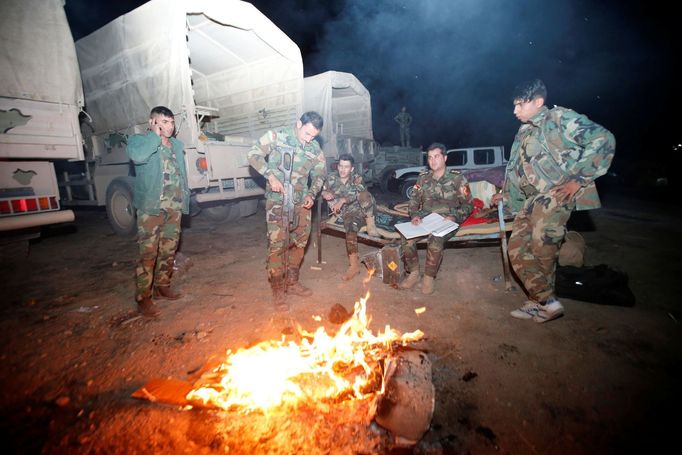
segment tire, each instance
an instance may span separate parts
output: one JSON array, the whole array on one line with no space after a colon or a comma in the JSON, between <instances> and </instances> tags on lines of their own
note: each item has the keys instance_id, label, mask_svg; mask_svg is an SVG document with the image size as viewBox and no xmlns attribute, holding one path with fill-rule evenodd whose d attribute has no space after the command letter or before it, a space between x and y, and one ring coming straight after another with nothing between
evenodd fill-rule
<instances>
[{"instance_id":1,"label":"tire","mask_svg":"<svg viewBox=\"0 0 682 455\"><path fill-rule=\"evenodd\" d=\"M223 223L235 221L241 217L238 203L229 202L224 204L214 205L202 208L201 212L205 214L208 219L216 223Z\"/></svg>"},{"instance_id":2,"label":"tire","mask_svg":"<svg viewBox=\"0 0 682 455\"><path fill-rule=\"evenodd\" d=\"M412 194L414 185L418 179L414 178L409 178L405 180L405 182L401 185L400 192L401 196L406 200L409 200Z\"/></svg>"},{"instance_id":3,"label":"tire","mask_svg":"<svg viewBox=\"0 0 682 455\"><path fill-rule=\"evenodd\" d=\"M255 214L258 210L259 203L260 199L248 199L239 202L239 209L241 217L247 217Z\"/></svg>"},{"instance_id":4,"label":"tire","mask_svg":"<svg viewBox=\"0 0 682 455\"><path fill-rule=\"evenodd\" d=\"M113 231L118 235L124 237L131 238L136 235L137 229L136 212L133 206L133 193L134 177L118 177L111 182L107 189L106 196L106 207L108 219Z\"/></svg>"}]
</instances>

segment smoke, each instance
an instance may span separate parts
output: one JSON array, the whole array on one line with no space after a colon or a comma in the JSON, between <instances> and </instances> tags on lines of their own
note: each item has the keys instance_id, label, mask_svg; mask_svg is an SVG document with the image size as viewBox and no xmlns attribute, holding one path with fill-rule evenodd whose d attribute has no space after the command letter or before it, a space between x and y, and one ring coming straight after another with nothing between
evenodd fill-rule
<instances>
[{"instance_id":1,"label":"smoke","mask_svg":"<svg viewBox=\"0 0 682 455\"><path fill-rule=\"evenodd\" d=\"M620 77L624 69L640 66L642 46L638 32L625 24L622 15L595 2L587 0L516 0L347 0L340 14L325 23L317 51L305 56L306 76L332 70L351 72L367 87L372 96L375 138L385 143L397 143L399 127L393 118L404 105L413 117L412 145L426 145L433 141L441 141L452 147L472 145L510 145L519 125L512 113L511 91L519 82L538 77L544 80L549 89L548 104L560 104L580 111L607 125L612 107L622 102L622 92L634 89Z\"/></svg>"}]
</instances>

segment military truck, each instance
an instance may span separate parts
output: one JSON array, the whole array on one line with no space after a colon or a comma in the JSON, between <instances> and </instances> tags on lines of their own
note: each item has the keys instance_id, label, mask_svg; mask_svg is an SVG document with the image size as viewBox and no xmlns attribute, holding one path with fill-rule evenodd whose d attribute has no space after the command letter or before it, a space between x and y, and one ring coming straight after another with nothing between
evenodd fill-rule
<instances>
[{"instance_id":1,"label":"military truck","mask_svg":"<svg viewBox=\"0 0 682 455\"><path fill-rule=\"evenodd\" d=\"M295 123L302 113L303 69L301 54L297 45L250 3L239 1L204 0L200 1L152 0L77 41L76 46L84 88L87 118L83 125L85 159L76 170L73 166L63 171L61 181L68 204L106 206L109 220L114 231L121 235L133 235L136 229L135 212L132 205L133 168L126 154L127 136L146 130L150 108L163 104L175 113L177 136L184 144L193 213L201 209L216 221L229 221L254 213L264 189L262 178L248 166L247 153L255 139L271 128Z\"/></svg>"},{"instance_id":2,"label":"military truck","mask_svg":"<svg viewBox=\"0 0 682 455\"><path fill-rule=\"evenodd\" d=\"M82 140L77 117L83 105L83 93L74 44L63 7L63 0L3 0L0 18L0 38L3 49L0 53L0 243L21 239L27 245L26 240L39 235L42 225L74 221L73 210L62 210L54 164L54 160L83 160Z\"/></svg>"},{"instance_id":3,"label":"military truck","mask_svg":"<svg viewBox=\"0 0 682 455\"><path fill-rule=\"evenodd\" d=\"M371 100L369 92L364 86L353 74L335 71L329 71L317 75L306 77L304 81L304 111L316 111L324 118L324 125L318 139L322 145L329 169L332 170L339 156L344 153L349 153L354 157L356 172L363 176L366 182L373 180L372 165L377 145L373 138Z\"/></svg>"},{"instance_id":4,"label":"military truck","mask_svg":"<svg viewBox=\"0 0 682 455\"><path fill-rule=\"evenodd\" d=\"M506 155L504 146L488 146L486 147L474 147L451 149L447 150L446 166L447 170L456 169L468 174L475 172L495 174L493 183L497 183L500 179L499 175L504 176L504 169L508 160L508 155ZM404 199L409 199L411 195L419 174L428 169L426 161L426 155L424 154L424 164L421 166L403 168L395 170L392 174L388 184L389 189L398 191Z\"/></svg>"}]
</instances>

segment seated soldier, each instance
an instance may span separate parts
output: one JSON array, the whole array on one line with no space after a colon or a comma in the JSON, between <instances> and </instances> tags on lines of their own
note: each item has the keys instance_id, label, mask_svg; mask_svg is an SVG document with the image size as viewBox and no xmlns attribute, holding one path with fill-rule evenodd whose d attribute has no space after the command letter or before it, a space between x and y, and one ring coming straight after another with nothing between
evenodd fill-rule
<instances>
[{"instance_id":1,"label":"seated soldier","mask_svg":"<svg viewBox=\"0 0 682 455\"><path fill-rule=\"evenodd\" d=\"M346 248L349 259L349 267L342 277L346 282L359 273L359 265L357 233L366 224L368 236L379 237L374 221L375 203L373 196L367 190L360 175L354 174L354 157L349 154L342 154L339 158L337 171L329 174L323 188L322 196L327 202L333 213L340 214L343 220L346 237Z\"/></svg>"}]
</instances>

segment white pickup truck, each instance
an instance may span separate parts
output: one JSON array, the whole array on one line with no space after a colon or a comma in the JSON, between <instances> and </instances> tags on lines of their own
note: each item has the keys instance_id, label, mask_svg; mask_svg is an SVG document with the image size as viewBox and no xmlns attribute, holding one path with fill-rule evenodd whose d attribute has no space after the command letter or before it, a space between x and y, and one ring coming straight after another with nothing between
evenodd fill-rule
<instances>
[{"instance_id":1,"label":"white pickup truck","mask_svg":"<svg viewBox=\"0 0 682 455\"><path fill-rule=\"evenodd\" d=\"M490 170L503 175L503 171L508 159L504 146L487 146L485 147L474 147L451 149L447 150L447 158L446 162L447 170L455 169L463 171L465 173ZM399 191L402 197L406 199L410 198L414 186L420 173L428 169L426 165L415 167L408 167L395 170L389 182L388 188Z\"/></svg>"}]
</instances>

